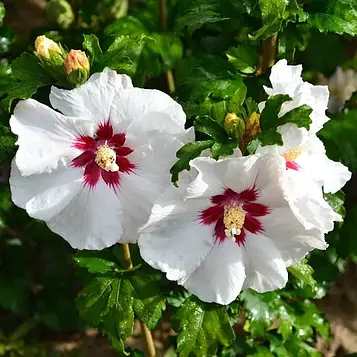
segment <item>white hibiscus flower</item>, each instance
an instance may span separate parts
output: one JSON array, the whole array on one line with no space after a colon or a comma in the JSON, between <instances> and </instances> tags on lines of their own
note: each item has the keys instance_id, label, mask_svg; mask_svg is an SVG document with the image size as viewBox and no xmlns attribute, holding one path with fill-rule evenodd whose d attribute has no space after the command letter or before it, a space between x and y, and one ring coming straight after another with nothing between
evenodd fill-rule
<instances>
[{"instance_id":1,"label":"white hibiscus flower","mask_svg":"<svg viewBox=\"0 0 357 357\"><path fill-rule=\"evenodd\" d=\"M328 104L328 111L332 113L336 113L342 111L344 107L345 102L349 100L354 92L357 91L357 72L352 69L343 70L341 67L337 67L335 72L330 78L326 78L322 74L319 79L319 84L328 85L330 96Z\"/></svg>"},{"instance_id":2,"label":"white hibiscus flower","mask_svg":"<svg viewBox=\"0 0 357 357\"><path fill-rule=\"evenodd\" d=\"M75 249L101 249L119 242L135 241L137 237L137 228L146 222L154 202L170 183L169 169L175 160L175 154L185 140L190 140L193 132L184 130L185 115L180 105L161 91L133 88L130 78L105 68L102 73L93 75L83 86L72 90L52 88L49 101L60 113L34 100L28 100L19 102L10 121L11 129L18 137L19 149L13 162L10 182L13 202L25 209L31 217L46 221L49 228L67 240Z\"/></svg>"},{"instance_id":3,"label":"white hibiscus flower","mask_svg":"<svg viewBox=\"0 0 357 357\"><path fill-rule=\"evenodd\" d=\"M138 243L143 259L153 267L164 271L169 280L176 280L203 301L227 304L233 301L243 288L251 288L259 292L271 291L283 287L288 279L287 267L300 260L313 248L326 249L323 232L316 229L306 230L291 211L288 203L285 199L282 184L286 169L280 156L268 154L234 158L218 161L208 158L198 158L191 161L191 166L198 171L197 177L187 184L182 183L179 188L169 187L155 204L148 223L140 230Z\"/></svg>"},{"instance_id":4,"label":"white hibiscus flower","mask_svg":"<svg viewBox=\"0 0 357 357\"><path fill-rule=\"evenodd\" d=\"M317 86L307 82L304 82L301 77L302 67L301 65L294 66L288 65L286 60L282 59L273 66L271 70L270 81L272 85L272 89L264 86L266 93L270 96L281 94L287 94L293 99L291 101L283 103L279 116L281 116L293 109L305 104L311 107L313 110L310 116L312 122L310 126L310 131L317 133L329 119L325 114L327 108L329 97L328 86ZM259 104L260 111L262 111L265 105L265 101Z\"/></svg>"}]
</instances>

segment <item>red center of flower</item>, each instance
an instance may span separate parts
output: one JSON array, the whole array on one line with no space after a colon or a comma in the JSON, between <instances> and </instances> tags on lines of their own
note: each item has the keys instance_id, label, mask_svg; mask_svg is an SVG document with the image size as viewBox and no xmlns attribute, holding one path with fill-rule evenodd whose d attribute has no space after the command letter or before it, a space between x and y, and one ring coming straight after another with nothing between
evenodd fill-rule
<instances>
[{"instance_id":1,"label":"red center of flower","mask_svg":"<svg viewBox=\"0 0 357 357\"><path fill-rule=\"evenodd\" d=\"M109 187L115 190L119 187L120 181L120 174L125 173L129 174L135 169L135 165L130 162L127 156L134 151L131 148L124 146L126 139L125 133L119 133L115 134L112 126L109 120L97 126L96 138L88 136L81 136L75 139L73 146L83 152L72 160L72 167L85 167L83 179L85 185L89 185L91 189L95 186L101 177Z\"/></svg>"},{"instance_id":2,"label":"red center of flower","mask_svg":"<svg viewBox=\"0 0 357 357\"><path fill-rule=\"evenodd\" d=\"M269 208L265 205L256 202L259 197L258 191L254 186L239 193L229 189L225 189L223 194L212 196L210 201L214 205L200 212L200 222L204 225L215 225L214 233L216 240L223 242L226 238L230 238L239 245L244 245L247 231L253 234L257 234L264 231L262 224L258 218L269 214Z\"/></svg>"}]
</instances>

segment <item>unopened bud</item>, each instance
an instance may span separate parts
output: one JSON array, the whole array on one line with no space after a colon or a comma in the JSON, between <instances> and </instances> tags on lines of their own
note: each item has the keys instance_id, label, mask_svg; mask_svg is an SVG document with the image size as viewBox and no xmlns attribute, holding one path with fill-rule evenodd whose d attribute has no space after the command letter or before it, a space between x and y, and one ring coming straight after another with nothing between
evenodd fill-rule
<instances>
[{"instance_id":1,"label":"unopened bud","mask_svg":"<svg viewBox=\"0 0 357 357\"><path fill-rule=\"evenodd\" d=\"M244 134L245 130L245 123L243 119L239 117L234 113L228 113L225 118L224 123L224 128L230 137L237 139L241 138Z\"/></svg>"},{"instance_id":2,"label":"unopened bud","mask_svg":"<svg viewBox=\"0 0 357 357\"><path fill-rule=\"evenodd\" d=\"M62 50L58 44L54 41L50 39L43 35L42 36L38 36L35 41L35 50L36 48L35 55L38 57L46 59L50 59L51 55L51 52L62 54Z\"/></svg>"},{"instance_id":3,"label":"unopened bud","mask_svg":"<svg viewBox=\"0 0 357 357\"><path fill-rule=\"evenodd\" d=\"M250 138L254 137L256 135L260 132L260 114L253 112L249 118L246 123L246 136Z\"/></svg>"},{"instance_id":4,"label":"unopened bud","mask_svg":"<svg viewBox=\"0 0 357 357\"><path fill-rule=\"evenodd\" d=\"M78 50L71 50L67 55L65 59L65 69L71 83L78 86L84 83L87 79L89 75L90 70L90 66L89 61L84 51Z\"/></svg>"},{"instance_id":5,"label":"unopened bud","mask_svg":"<svg viewBox=\"0 0 357 357\"><path fill-rule=\"evenodd\" d=\"M74 19L74 14L71 5L65 0L51 0L47 2L45 9L46 15L48 19L51 23L57 24L60 28L67 29L73 23Z\"/></svg>"}]
</instances>

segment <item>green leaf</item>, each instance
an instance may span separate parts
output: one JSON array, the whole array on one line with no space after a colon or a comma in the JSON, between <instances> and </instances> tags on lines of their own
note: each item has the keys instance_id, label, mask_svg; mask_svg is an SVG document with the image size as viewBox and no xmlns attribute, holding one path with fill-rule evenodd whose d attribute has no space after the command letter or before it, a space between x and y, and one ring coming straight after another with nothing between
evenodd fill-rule
<instances>
[{"instance_id":1,"label":"green leaf","mask_svg":"<svg viewBox=\"0 0 357 357\"><path fill-rule=\"evenodd\" d=\"M105 257L98 256L98 252L94 252L88 251L80 251L75 255L74 259L79 267L87 269L91 273L97 273L104 274L109 272L113 272L117 269L120 269L116 263L109 259L105 259Z\"/></svg>"},{"instance_id":2,"label":"green leaf","mask_svg":"<svg viewBox=\"0 0 357 357\"><path fill-rule=\"evenodd\" d=\"M200 116L195 119L194 124L195 129L200 132L204 133L208 135L213 139L219 141L224 141L228 140L228 136L223 126L221 126L218 122L207 116Z\"/></svg>"},{"instance_id":3,"label":"green leaf","mask_svg":"<svg viewBox=\"0 0 357 357\"><path fill-rule=\"evenodd\" d=\"M180 357L192 356L202 357L214 355L220 343L226 347L232 342L235 336L234 332L229 322L229 318L227 312L227 307L214 304L208 304L201 301L194 297L190 297L179 307L172 320L174 329L178 332L177 343L177 349Z\"/></svg>"},{"instance_id":4,"label":"green leaf","mask_svg":"<svg viewBox=\"0 0 357 357\"><path fill-rule=\"evenodd\" d=\"M357 35L357 3L353 0L344 0L340 1L334 0L319 0L314 2L312 11L309 15L308 22L310 26L315 28L322 32L334 32L340 34L348 34L352 36Z\"/></svg>"},{"instance_id":5,"label":"green leaf","mask_svg":"<svg viewBox=\"0 0 357 357\"><path fill-rule=\"evenodd\" d=\"M214 143L210 149L211 154L213 159L217 160L221 157L225 157L233 154L235 149L237 148L238 144L237 140L231 139L228 140L223 142L218 141Z\"/></svg>"},{"instance_id":6,"label":"green leaf","mask_svg":"<svg viewBox=\"0 0 357 357\"><path fill-rule=\"evenodd\" d=\"M11 132L9 128L4 126L0 125L0 163L8 162L14 156L16 139L14 135Z\"/></svg>"},{"instance_id":7,"label":"green leaf","mask_svg":"<svg viewBox=\"0 0 357 357\"><path fill-rule=\"evenodd\" d=\"M310 114L312 113L312 109L308 106L306 105L302 105L298 107L291 110L279 119L280 123L279 122L280 125L288 123L293 123L297 125L299 127L303 127L307 129L309 129L309 127L312 121L311 122Z\"/></svg>"},{"instance_id":8,"label":"green leaf","mask_svg":"<svg viewBox=\"0 0 357 357\"><path fill-rule=\"evenodd\" d=\"M94 66L94 72L100 72L106 67L110 68L114 70L128 70L132 65L132 61L127 55L126 51L128 47L132 47L139 46L144 37L139 40L133 40L128 36L121 36L116 38L113 43L109 46L108 50L103 54L98 62Z\"/></svg>"},{"instance_id":9,"label":"green leaf","mask_svg":"<svg viewBox=\"0 0 357 357\"><path fill-rule=\"evenodd\" d=\"M254 74L256 69L256 65L258 64L259 60L257 49L251 44L247 45L248 44L240 44L236 47L230 47L226 54L228 60L240 73L247 74Z\"/></svg>"},{"instance_id":10,"label":"green leaf","mask_svg":"<svg viewBox=\"0 0 357 357\"><path fill-rule=\"evenodd\" d=\"M180 159L171 167L170 172L172 176L170 180L174 183L178 182L179 173L185 170L190 170L189 162L200 155L202 151L209 148L214 144L214 140L207 140L201 141L193 142L185 144L182 148L177 151L176 157Z\"/></svg>"},{"instance_id":11,"label":"green leaf","mask_svg":"<svg viewBox=\"0 0 357 357\"><path fill-rule=\"evenodd\" d=\"M94 277L84 288L77 300L77 305L81 316L93 326L121 341L132 335L135 316L149 326L149 328L154 328L161 317L162 312L165 308L165 298L157 276L156 272L148 272L143 269L137 269L121 273L98 276ZM100 266L103 267L102 261Z\"/></svg>"},{"instance_id":12,"label":"green leaf","mask_svg":"<svg viewBox=\"0 0 357 357\"><path fill-rule=\"evenodd\" d=\"M345 195L343 191L341 190L333 194L330 193L324 194L324 198L335 212L339 214L342 218L344 218L346 214L346 210L344 204L345 199Z\"/></svg>"},{"instance_id":13,"label":"green leaf","mask_svg":"<svg viewBox=\"0 0 357 357\"><path fill-rule=\"evenodd\" d=\"M314 269L308 264L306 259L303 259L298 263L293 266L290 266L288 269L289 272L298 279L302 281L304 283L311 286L316 286L316 282L313 276Z\"/></svg>"},{"instance_id":14,"label":"green leaf","mask_svg":"<svg viewBox=\"0 0 357 357\"><path fill-rule=\"evenodd\" d=\"M193 33L204 25L206 24L215 23L229 18L223 16L220 10L219 1L213 0L197 0L191 2L189 7L186 10L183 16L177 19L175 27L176 31L181 31L186 27L190 37Z\"/></svg>"},{"instance_id":15,"label":"green leaf","mask_svg":"<svg viewBox=\"0 0 357 357\"><path fill-rule=\"evenodd\" d=\"M355 137L355 134L357 130L357 110L351 110L347 113L342 114L327 122L319 133L323 140L326 147L327 153L330 158L336 161L341 161L353 171L357 171L357 141Z\"/></svg>"},{"instance_id":16,"label":"green leaf","mask_svg":"<svg viewBox=\"0 0 357 357\"><path fill-rule=\"evenodd\" d=\"M4 2L0 2L0 26L2 26L4 17L5 17L6 11L5 7L3 3Z\"/></svg>"},{"instance_id":17,"label":"green leaf","mask_svg":"<svg viewBox=\"0 0 357 357\"><path fill-rule=\"evenodd\" d=\"M263 26L249 37L255 40L259 38L266 39L270 37L281 29L283 19L285 10L287 4L285 0L259 0L259 6L261 11Z\"/></svg>"},{"instance_id":18,"label":"green leaf","mask_svg":"<svg viewBox=\"0 0 357 357\"><path fill-rule=\"evenodd\" d=\"M84 35L84 37L83 48L89 52L90 61L91 65L95 64L100 63L101 60L103 56L103 53L101 48L99 42L98 38L93 34L89 34L91 35Z\"/></svg>"},{"instance_id":19,"label":"green leaf","mask_svg":"<svg viewBox=\"0 0 357 357\"><path fill-rule=\"evenodd\" d=\"M288 95L284 95L280 94L281 95L276 95L271 97L266 101L265 106L261 114L260 121L260 125L263 132L267 130L272 128L276 129L281 123L281 122L278 116L282 105L285 102L291 100L291 99Z\"/></svg>"}]
</instances>

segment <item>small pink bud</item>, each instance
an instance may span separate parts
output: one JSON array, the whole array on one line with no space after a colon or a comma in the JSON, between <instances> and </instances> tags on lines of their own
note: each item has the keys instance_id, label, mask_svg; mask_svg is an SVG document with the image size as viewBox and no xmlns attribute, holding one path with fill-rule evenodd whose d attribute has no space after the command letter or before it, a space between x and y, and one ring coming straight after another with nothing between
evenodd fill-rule
<instances>
[{"instance_id":1,"label":"small pink bud","mask_svg":"<svg viewBox=\"0 0 357 357\"><path fill-rule=\"evenodd\" d=\"M90 66L89 61L84 51L78 50L71 50L67 55L65 59L65 66L67 74L69 74L74 71L77 70L83 70L87 72L89 72Z\"/></svg>"}]
</instances>

